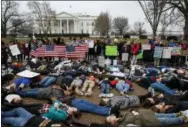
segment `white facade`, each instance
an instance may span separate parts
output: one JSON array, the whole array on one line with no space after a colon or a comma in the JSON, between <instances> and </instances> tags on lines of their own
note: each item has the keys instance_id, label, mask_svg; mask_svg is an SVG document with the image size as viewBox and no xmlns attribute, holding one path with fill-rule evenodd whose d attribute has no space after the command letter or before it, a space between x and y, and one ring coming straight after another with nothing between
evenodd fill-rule
<instances>
[{"instance_id":1,"label":"white facade","mask_svg":"<svg viewBox=\"0 0 188 128\"><path fill-rule=\"evenodd\" d=\"M57 33L61 34L66 33L64 34L71 33L89 33L91 35L96 35L98 34L94 31L95 25L95 21L97 17L97 16L84 15L80 14L71 14L66 12L62 12L56 15L56 20L52 21L51 24L51 33ZM40 32L38 27L34 30L36 30L36 33L38 33Z\"/></svg>"}]
</instances>

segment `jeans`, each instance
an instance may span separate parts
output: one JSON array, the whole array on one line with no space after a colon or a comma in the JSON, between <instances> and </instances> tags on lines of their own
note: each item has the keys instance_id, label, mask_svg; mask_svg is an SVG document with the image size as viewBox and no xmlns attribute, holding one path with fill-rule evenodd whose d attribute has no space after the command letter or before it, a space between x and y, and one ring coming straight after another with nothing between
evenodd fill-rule
<instances>
[{"instance_id":1,"label":"jeans","mask_svg":"<svg viewBox=\"0 0 188 128\"><path fill-rule=\"evenodd\" d=\"M56 77L50 76L48 76L44 78L40 83L43 87L47 87L55 83L56 81Z\"/></svg>"},{"instance_id":2,"label":"jeans","mask_svg":"<svg viewBox=\"0 0 188 128\"><path fill-rule=\"evenodd\" d=\"M130 87L129 85L123 82L120 82L116 84L116 89L120 92L126 92L127 93Z\"/></svg>"},{"instance_id":3,"label":"jeans","mask_svg":"<svg viewBox=\"0 0 188 128\"><path fill-rule=\"evenodd\" d=\"M131 65L135 65L137 63L137 59L136 55L133 55L131 62Z\"/></svg>"},{"instance_id":4,"label":"jeans","mask_svg":"<svg viewBox=\"0 0 188 128\"><path fill-rule=\"evenodd\" d=\"M160 64L160 58L154 58L154 66L159 66Z\"/></svg>"},{"instance_id":5,"label":"jeans","mask_svg":"<svg viewBox=\"0 0 188 128\"><path fill-rule=\"evenodd\" d=\"M19 96L28 97L37 97L40 93L38 89L31 89L30 90L18 91L17 94L21 95Z\"/></svg>"},{"instance_id":6,"label":"jeans","mask_svg":"<svg viewBox=\"0 0 188 128\"><path fill-rule=\"evenodd\" d=\"M7 124L15 127L24 127L26 123L27 123L29 119L30 119L35 115L33 115L25 110L25 109L20 107L15 109L14 109L10 111L3 112L1 116L1 120L3 124Z\"/></svg>"},{"instance_id":7,"label":"jeans","mask_svg":"<svg viewBox=\"0 0 188 128\"><path fill-rule=\"evenodd\" d=\"M172 90L163 84L158 82L154 82L156 83L151 84L151 87L159 91L160 92L161 92L168 95L173 95L176 93L174 92L176 91Z\"/></svg>"},{"instance_id":8,"label":"jeans","mask_svg":"<svg viewBox=\"0 0 188 128\"><path fill-rule=\"evenodd\" d=\"M84 83L82 88L82 92L86 93L85 92L88 93L90 95L92 94L92 89L94 88L95 85L95 82L90 80L87 80ZM87 92L86 92L86 89L87 89ZM88 89L87 89L88 88Z\"/></svg>"},{"instance_id":9,"label":"jeans","mask_svg":"<svg viewBox=\"0 0 188 128\"><path fill-rule=\"evenodd\" d=\"M181 118L177 117L175 113L165 114L163 114L155 113L156 118L161 122L162 126L176 125L184 123L183 122L183 120Z\"/></svg>"},{"instance_id":10,"label":"jeans","mask_svg":"<svg viewBox=\"0 0 188 128\"><path fill-rule=\"evenodd\" d=\"M86 100L78 99L73 99L71 103L73 107L75 107L79 110L83 112L86 112L93 113L101 115L106 116L110 115L110 112L111 108L100 106L97 105Z\"/></svg>"},{"instance_id":11,"label":"jeans","mask_svg":"<svg viewBox=\"0 0 188 128\"><path fill-rule=\"evenodd\" d=\"M108 94L110 91L110 85L109 84L101 83L101 93L104 94Z\"/></svg>"},{"instance_id":12,"label":"jeans","mask_svg":"<svg viewBox=\"0 0 188 128\"><path fill-rule=\"evenodd\" d=\"M157 76L158 74L159 72L160 74L160 70L159 70L155 68L147 68L145 69L147 73L147 76Z\"/></svg>"}]
</instances>

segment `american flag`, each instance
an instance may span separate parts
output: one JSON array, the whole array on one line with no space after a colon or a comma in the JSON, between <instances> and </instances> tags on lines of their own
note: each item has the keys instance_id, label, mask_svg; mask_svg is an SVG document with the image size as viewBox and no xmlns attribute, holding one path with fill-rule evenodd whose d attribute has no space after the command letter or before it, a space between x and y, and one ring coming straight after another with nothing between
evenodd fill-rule
<instances>
[{"instance_id":1,"label":"american flag","mask_svg":"<svg viewBox=\"0 0 188 128\"><path fill-rule=\"evenodd\" d=\"M87 51L88 53L88 44L86 43L81 44L83 45L77 46L75 47L75 51L73 52L66 52L66 46L62 45L56 45L54 46L54 50L52 51L47 51L46 49L46 45L41 46L43 47L38 48L34 51L31 51L30 54L31 56L38 57L58 57L73 58L84 58L86 54Z\"/></svg>"}]
</instances>

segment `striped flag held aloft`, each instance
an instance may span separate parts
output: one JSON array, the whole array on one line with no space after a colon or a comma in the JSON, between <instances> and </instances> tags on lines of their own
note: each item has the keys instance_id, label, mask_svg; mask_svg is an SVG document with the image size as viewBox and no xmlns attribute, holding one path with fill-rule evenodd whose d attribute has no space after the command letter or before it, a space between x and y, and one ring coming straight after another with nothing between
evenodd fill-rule
<instances>
[{"instance_id":1,"label":"striped flag held aloft","mask_svg":"<svg viewBox=\"0 0 188 128\"><path fill-rule=\"evenodd\" d=\"M50 48L46 45L41 46L43 47L38 48L34 51L31 51L30 54L31 56L38 57L58 57L73 58L84 58L86 54L87 51L88 53L88 44L86 43L82 43L84 44L75 47L75 51L73 52L67 52L66 50L66 46L62 45L54 45L54 46Z\"/></svg>"}]
</instances>

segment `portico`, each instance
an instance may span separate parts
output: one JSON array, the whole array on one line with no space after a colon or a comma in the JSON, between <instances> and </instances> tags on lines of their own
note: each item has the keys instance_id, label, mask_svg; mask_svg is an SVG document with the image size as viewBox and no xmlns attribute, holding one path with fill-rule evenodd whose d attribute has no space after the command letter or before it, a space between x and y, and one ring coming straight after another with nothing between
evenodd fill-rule
<instances>
[{"instance_id":1,"label":"portico","mask_svg":"<svg viewBox=\"0 0 188 128\"><path fill-rule=\"evenodd\" d=\"M75 19L62 19L64 20L59 20L59 29L60 27L59 33L77 33L78 31L77 32L78 21Z\"/></svg>"}]
</instances>

